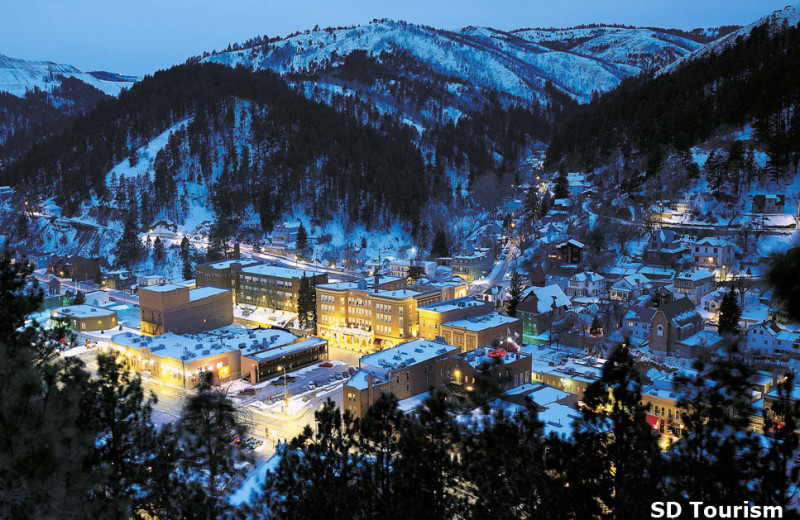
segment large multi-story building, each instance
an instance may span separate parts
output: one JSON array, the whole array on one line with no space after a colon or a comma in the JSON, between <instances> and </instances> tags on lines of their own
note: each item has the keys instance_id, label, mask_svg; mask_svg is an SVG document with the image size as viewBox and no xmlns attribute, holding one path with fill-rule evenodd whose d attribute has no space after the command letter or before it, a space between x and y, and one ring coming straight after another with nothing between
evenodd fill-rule
<instances>
[{"instance_id":1,"label":"large multi-story building","mask_svg":"<svg viewBox=\"0 0 800 520\"><path fill-rule=\"evenodd\" d=\"M359 363L359 369L343 386L343 405L345 411L349 411L357 417L363 417L369 407L384 393L393 394L400 400L421 394L440 384L444 377L444 370L439 368L439 361L460 352L462 348L439 341L431 341L418 339L378 352L362 357Z\"/></svg>"},{"instance_id":2,"label":"large multi-story building","mask_svg":"<svg viewBox=\"0 0 800 520\"><path fill-rule=\"evenodd\" d=\"M377 277L350 282L329 283L316 285L317 305L317 329L319 336L328 340L331 345L366 352L388 348L414 338L417 309L417 298L421 294L408 289L406 278Z\"/></svg>"},{"instance_id":3,"label":"large multi-story building","mask_svg":"<svg viewBox=\"0 0 800 520\"><path fill-rule=\"evenodd\" d=\"M453 257L450 264L452 274L463 278L466 282L470 283L485 276L491 271L493 263L493 257L488 253L484 252L482 253L475 253L471 255L462 255Z\"/></svg>"},{"instance_id":4,"label":"large multi-story building","mask_svg":"<svg viewBox=\"0 0 800 520\"><path fill-rule=\"evenodd\" d=\"M235 326L230 326L197 334L179 334L167 333L156 337L143 336L129 332L112 335L110 346L117 354L118 360L130 369L158 379L167 384L189 388L196 386L202 373L212 372L215 384L241 378L256 384L284 370L290 371L326 359L327 343L319 338L304 339L287 332L273 329L247 329Z\"/></svg>"},{"instance_id":5,"label":"large multi-story building","mask_svg":"<svg viewBox=\"0 0 800 520\"><path fill-rule=\"evenodd\" d=\"M473 391L478 379L481 373L491 381L497 381L497 390L506 391L531 381L531 354L522 352L498 352L486 347L474 349L455 354L439 361L439 371L440 377L445 377L443 382L461 386L465 394Z\"/></svg>"},{"instance_id":6,"label":"large multi-story building","mask_svg":"<svg viewBox=\"0 0 800 520\"><path fill-rule=\"evenodd\" d=\"M233 302L231 290L213 287L191 288L170 284L139 289L139 297L141 330L144 335L158 335L170 332L177 334L193 334L230 325L233 320Z\"/></svg>"},{"instance_id":7,"label":"large multi-story building","mask_svg":"<svg viewBox=\"0 0 800 520\"><path fill-rule=\"evenodd\" d=\"M445 323L491 313L493 309L491 302L477 300L471 297L465 297L456 299L447 300L417 308L418 320L418 334L421 339L433 340L438 336L442 336L442 327Z\"/></svg>"},{"instance_id":8,"label":"large multi-story building","mask_svg":"<svg viewBox=\"0 0 800 520\"><path fill-rule=\"evenodd\" d=\"M494 342L509 339L515 342L521 341L522 335L522 320L493 312L485 315L469 317L444 323L441 327L441 335L447 343L469 350L479 347L490 345Z\"/></svg>"},{"instance_id":9,"label":"large multi-story building","mask_svg":"<svg viewBox=\"0 0 800 520\"><path fill-rule=\"evenodd\" d=\"M312 285L327 283L327 274L315 270L291 268L265 264L258 261L227 260L198 265L196 271L196 279L198 287L209 286L230 289L234 292L234 298L236 303L292 312L296 312L300 283L303 276L307 277Z\"/></svg>"},{"instance_id":10,"label":"large multi-story building","mask_svg":"<svg viewBox=\"0 0 800 520\"><path fill-rule=\"evenodd\" d=\"M242 268L260 265L261 261L256 260L229 259L225 260L205 263L197 265L195 271L195 279L197 287L215 287L229 289L238 293L239 272Z\"/></svg>"},{"instance_id":11,"label":"large multi-story building","mask_svg":"<svg viewBox=\"0 0 800 520\"><path fill-rule=\"evenodd\" d=\"M301 280L303 276L307 277L312 286L327 283L327 274L322 272L269 265L256 265L242 268L238 274L238 290L236 294L236 302L240 304L247 304L292 312L296 312Z\"/></svg>"}]
</instances>

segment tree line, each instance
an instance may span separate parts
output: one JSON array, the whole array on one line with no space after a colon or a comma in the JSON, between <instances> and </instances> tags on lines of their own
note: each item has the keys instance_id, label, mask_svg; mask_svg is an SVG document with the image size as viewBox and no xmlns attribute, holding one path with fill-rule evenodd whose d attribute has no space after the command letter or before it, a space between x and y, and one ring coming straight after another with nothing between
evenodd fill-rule
<instances>
[{"instance_id":1,"label":"tree line","mask_svg":"<svg viewBox=\"0 0 800 520\"><path fill-rule=\"evenodd\" d=\"M669 150L683 153L721 129L754 123L757 137L768 146L769 166L778 176L798 167L797 140L800 130L795 114L800 98L800 76L796 65L800 62L800 28L785 24L774 30L767 24L755 27L748 35L738 37L734 44L722 50L686 62L675 70L657 76L643 75L626 79L614 90L595 99L589 104L572 108L559 121L548 151L547 161L551 166L563 162L582 169L597 166L616 156L645 159L649 175L654 175Z\"/></svg>"}]
</instances>

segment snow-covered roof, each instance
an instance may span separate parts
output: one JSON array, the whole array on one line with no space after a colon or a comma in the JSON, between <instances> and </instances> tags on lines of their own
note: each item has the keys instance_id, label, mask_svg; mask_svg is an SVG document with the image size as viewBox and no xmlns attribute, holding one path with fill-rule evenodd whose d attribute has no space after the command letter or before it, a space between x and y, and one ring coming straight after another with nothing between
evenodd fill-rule
<instances>
[{"instance_id":1,"label":"snow-covered roof","mask_svg":"<svg viewBox=\"0 0 800 520\"><path fill-rule=\"evenodd\" d=\"M231 292L227 289L225 289L214 287L199 287L201 288L189 289L189 297L190 301L196 301L205 298L211 297L219 294Z\"/></svg>"},{"instance_id":2,"label":"snow-covered roof","mask_svg":"<svg viewBox=\"0 0 800 520\"><path fill-rule=\"evenodd\" d=\"M458 351L460 347L441 342L418 339L388 349L363 356L360 361L362 368L366 366L378 369L395 370L420 363L441 355Z\"/></svg>"},{"instance_id":3,"label":"snow-covered roof","mask_svg":"<svg viewBox=\"0 0 800 520\"><path fill-rule=\"evenodd\" d=\"M570 239L565 242L558 244L558 248L564 247L568 245L572 245L579 248L584 248L585 246L581 243L579 241L572 239Z\"/></svg>"},{"instance_id":4,"label":"snow-covered roof","mask_svg":"<svg viewBox=\"0 0 800 520\"><path fill-rule=\"evenodd\" d=\"M89 318L96 317L100 318L104 317L115 316L116 312L112 310L108 310L100 307L88 305L73 305L62 307L54 308L51 312L59 315L77 318Z\"/></svg>"},{"instance_id":5,"label":"snow-covered roof","mask_svg":"<svg viewBox=\"0 0 800 520\"><path fill-rule=\"evenodd\" d=\"M554 301L557 307L571 306L570 300L558 284L553 284L543 287L531 287L525 290L521 297L522 299L521 306L530 295L535 295L537 302L537 313L545 313L551 311ZM523 306L523 310L527 310L527 306Z\"/></svg>"},{"instance_id":6,"label":"snow-covered roof","mask_svg":"<svg viewBox=\"0 0 800 520\"><path fill-rule=\"evenodd\" d=\"M710 346L722 340L717 332L706 330L701 330L691 336L679 342L686 346Z\"/></svg>"},{"instance_id":7,"label":"snow-covered roof","mask_svg":"<svg viewBox=\"0 0 800 520\"><path fill-rule=\"evenodd\" d=\"M694 281L699 281L714 277L714 274L706 269L702 268L698 268L687 271L682 271L677 277L678 279Z\"/></svg>"},{"instance_id":8,"label":"snow-covered roof","mask_svg":"<svg viewBox=\"0 0 800 520\"><path fill-rule=\"evenodd\" d=\"M306 268L302 269L271 265L262 265L244 267L241 271L244 274L264 276L287 279L300 278L305 274L307 276L313 276L321 273L317 271Z\"/></svg>"},{"instance_id":9,"label":"snow-covered roof","mask_svg":"<svg viewBox=\"0 0 800 520\"><path fill-rule=\"evenodd\" d=\"M451 327L462 328L474 332L481 331L519 321L517 318L499 314L494 312L486 315L470 317L445 323L441 327Z\"/></svg>"},{"instance_id":10,"label":"snow-covered roof","mask_svg":"<svg viewBox=\"0 0 800 520\"><path fill-rule=\"evenodd\" d=\"M578 273L569 278L571 280L592 282L595 281L600 281L606 279L602 275L589 271Z\"/></svg>"},{"instance_id":11,"label":"snow-covered roof","mask_svg":"<svg viewBox=\"0 0 800 520\"><path fill-rule=\"evenodd\" d=\"M717 237L706 237L694 243L696 244L694 245L701 246L720 247L724 247L728 244L726 242Z\"/></svg>"},{"instance_id":12,"label":"snow-covered roof","mask_svg":"<svg viewBox=\"0 0 800 520\"><path fill-rule=\"evenodd\" d=\"M272 348L287 345L297 340L298 336L284 331L273 329L248 329L236 326L230 326L194 335L189 334L179 335L170 332L157 336L144 336L130 332L126 332L114 335L111 339L112 343L117 345L139 349L146 347L155 355L162 357L169 357L179 360L189 361L236 350L241 350L243 354L256 353Z\"/></svg>"},{"instance_id":13,"label":"snow-covered roof","mask_svg":"<svg viewBox=\"0 0 800 520\"><path fill-rule=\"evenodd\" d=\"M185 287L176 284L169 283L161 285L155 285L141 288L140 291L148 291L152 292L165 293L185 289Z\"/></svg>"},{"instance_id":14,"label":"snow-covered roof","mask_svg":"<svg viewBox=\"0 0 800 520\"><path fill-rule=\"evenodd\" d=\"M486 301L478 300L471 296L443 301L420 307L417 310L421 310L439 313L443 313L462 308L486 306Z\"/></svg>"}]
</instances>

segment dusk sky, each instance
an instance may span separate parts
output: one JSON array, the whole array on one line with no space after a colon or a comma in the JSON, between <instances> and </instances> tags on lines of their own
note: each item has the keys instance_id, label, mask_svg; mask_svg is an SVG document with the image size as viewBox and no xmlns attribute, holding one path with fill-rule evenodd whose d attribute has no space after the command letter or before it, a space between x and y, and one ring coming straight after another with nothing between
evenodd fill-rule
<instances>
[{"instance_id":1,"label":"dusk sky","mask_svg":"<svg viewBox=\"0 0 800 520\"><path fill-rule=\"evenodd\" d=\"M450 29L471 25L483 25L503 29L526 27L562 27L585 23L617 23L687 29L732 24L745 25L772 11L787 6L787 0L674 0L667 1L617 0L518 0L505 1L447 0L362 1L344 0L285 1L258 0L1 0L0 11L5 22L0 37L0 54L31 60L48 60L71 64L84 71L102 70L141 75L185 61L187 57L226 47L228 43L243 41L255 35L283 36L294 31L327 26L363 24L375 18L399 19Z\"/></svg>"}]
</instances>

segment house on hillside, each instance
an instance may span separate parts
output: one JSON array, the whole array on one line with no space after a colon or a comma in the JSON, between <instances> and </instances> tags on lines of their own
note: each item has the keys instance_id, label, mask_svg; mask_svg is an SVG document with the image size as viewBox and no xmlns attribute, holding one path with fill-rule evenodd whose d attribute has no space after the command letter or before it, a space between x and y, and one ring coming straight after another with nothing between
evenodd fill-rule
<instances>
[{"instance_id":1,"label":"house on hillside","mask_svg":"<svg viewBox=\"0 0 800 520\"><path fill-rule=\"evenodd\" d=\"M651 353L662 356L678 356L677 343L688 338L701 330L703 326L703 319L695 310L695 304L687 298L682 298L666 304L657 309L652 319L649 337Z\"/></svg>"},{"instance_id":2,"label":"house on hillside","mask_svg":"<svg viewBox=\"0 0 800 520\"><path fill-rule=\"evenodd\" d=\"M572 298L579 297L600 298L605 294L606 288L606 281L604 277L596 273L589 271L574 274L569 279L569 285L567 291L568 296Z\"/></svg>"},{"instance_id":3,"label":"house on hillside","mask_svg":"<svg viewBox=\"0 0 800 520\"><path fill-rule=\"evenodd\" d=\"M648 241L643 254L643 259L645 263L659 265L670 266L674 266L681 263L690 252L689 248L684 246L675 231L661 229L654 232Z\"/></svg>"},{"instance_id":4,"label":"house on hillside","mask_svg":"<svg viewBox=\"0 0 800 520\"><path fill-rule=\"evenodd\" d=\"M573 239L568 240L568 241L558 244L557 249L559 253L560 262L567 264L580 264L583 259L582 255L585 247L583 244Z\"/></svg>"},{"instance_id":5,"label":"house on hillside","mask_svg":"<svg viewBox=\"0 0 800 520\"><path fill-rule=\"evenodd\" d=\"M692 251L693 261L696 266L713 269L725 266L731 266L734 260L734 246L723 239L716 237L706 237L695 242L692 246Z\"/></svg>"},{"instance_id":6,"label":"house on hillside","mask_svg":"<svg viewBox=\"0 0 800 520\"><path fill-rule=\"evenodd\" d=\"M623 277L612 285L610 291L610 299L622 302L632 302L653 288L649 279L640 273L636 273Z\"/></svg>"},{"instance_id":7,"label":"house on hillside","mask_svg":"<svg viewBox=\"0 0 800 520\"><path fill-rule=\"evenodd\" d=\"M649 339L652 320L657 310L652 308L637 306L631 306L626 312L623 319L622 333L624 337L629 339L632 344L639 345Z\"/></svg>"},{"instance_id":8,"label":"house on hillside","mask_svg":"<svg viewBox=\"0 0 800 520\"><path fill-rule=\"evenodd\" d=\"M678 298L682 296L688 297L695 305L699 304L703 296L712 291L714 287L714 274L706 269L700 268L696 268L691 270L682 272L675 278L675 292Z\"/></svg>"},{"instance_id":9,"label":"house on hillside","mask_svg":"<svg viewBox=\"0 0 800 520\"><path fill-rule=\"evenodd\" d=\"M692 211L704 215L710 214L717 205L717 201L710 193L697 193L692 199Z\"/></svg>"},{"instance_id":10,"label":"house on hillside","mask_svg":"<svg viewBox=\"0 0 800 520\"><path fill-rule=\"evenodd\" d=\"M517 315L522 321L523 341L527 343L542 343L540 335L550 330L552 325L563 320L571 304L570 300L558 285L551 285L544 287L531 287L525 290L517 307Z\"/></svg>"},{"instance_id":11,"label":"house on hillside","mask_svg":"<svg viewBox=\"0 0 800 520\"><path fill-rule=\"evenodd\" d=\"M783 214L785 211L785 194L754 194L751 209L752 213L765 214Z\"/></svg>"}]
</instances>

